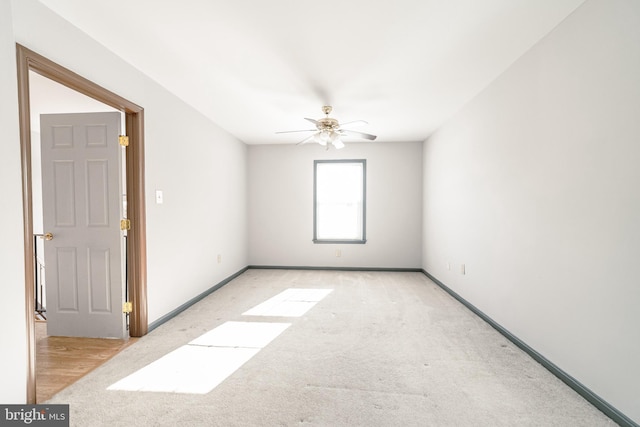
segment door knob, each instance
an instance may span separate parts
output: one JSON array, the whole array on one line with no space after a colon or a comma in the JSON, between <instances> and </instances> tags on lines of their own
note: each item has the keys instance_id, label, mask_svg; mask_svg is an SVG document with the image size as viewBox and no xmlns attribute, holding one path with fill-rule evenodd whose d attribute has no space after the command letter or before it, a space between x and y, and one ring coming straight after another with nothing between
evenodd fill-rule
<instances>
[{"instance_id":1,"label":"door knob","mask_svg":"<svg viewBox=\"0 0 640 427\"><path fill-rule=\"evenodd\" d=\"M47 242L48 241L52 240L54 236L53 235L53 234L49 232L45 234L44 233L44 238Z\"/></svg>"}]
</instances>

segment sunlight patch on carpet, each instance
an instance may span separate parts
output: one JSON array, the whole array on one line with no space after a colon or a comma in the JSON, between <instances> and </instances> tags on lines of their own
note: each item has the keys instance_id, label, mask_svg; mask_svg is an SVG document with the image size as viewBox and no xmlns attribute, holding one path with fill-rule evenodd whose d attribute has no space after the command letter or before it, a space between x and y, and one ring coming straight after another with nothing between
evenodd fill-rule
<instances>
[{"instance_id":1,"label":"sunlight patch on carpet","mask_svg":"<svg viewBox=\"0 0 640 427\"><path fill-rule=\"evenodd\" d=\"M262 316L293 317L301 317L316 304L332 292L332 289L304 289L290 288L245 312L243 315Z\"/></svg>"},{"instance_id":2,"label":"sunlight patch on carpet","mask_svg":"<svg viewBox=\"0 0 640 427\"><path fill-rule=\"evenodd\" d=\"M108 390L138 391L205 394L211 391L290 326L290 323L227 322L157 360L110 386Z\"/></svg>"}]
</instances>

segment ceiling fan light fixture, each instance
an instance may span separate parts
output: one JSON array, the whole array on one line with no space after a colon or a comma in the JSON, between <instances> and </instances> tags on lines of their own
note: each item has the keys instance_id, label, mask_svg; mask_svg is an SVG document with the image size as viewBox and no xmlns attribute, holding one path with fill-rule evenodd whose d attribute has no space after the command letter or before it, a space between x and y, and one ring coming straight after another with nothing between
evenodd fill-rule
<instances>
[{"instance_id":1,"label":"ceiling fan light fixture","mask_svg":"<svg viewBox=\"0 0 640 427\"><path fill-rule=\"evenodd\" d=\"M326 146L329 138L328 135L325 134L325 132L317 132L313 137L314 142L316 142L323 146Z\"/></svg>"},{"instance_id":2,"label":"ceiling fan light fixture","mask_svg":"<svg viewBox=\"0 0 640 427\"><path fill-rule=\"evenodd\" d=\"M333 130L331 130L329 136L329 141L336 149L340 149L344 147L344 143L341 141L339 133Z\"/></svg>"}]
</instances>

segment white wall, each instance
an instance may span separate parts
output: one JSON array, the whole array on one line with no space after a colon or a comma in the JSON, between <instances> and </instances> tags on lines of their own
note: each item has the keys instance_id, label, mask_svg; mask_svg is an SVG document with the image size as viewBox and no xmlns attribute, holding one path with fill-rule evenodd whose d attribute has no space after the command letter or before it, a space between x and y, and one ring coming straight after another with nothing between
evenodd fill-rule
<instances>
[{"instance_id":1,"label":"white wall","mask_svg":"<svg viewBox=\"0 0 640 427\"><path fill-rule=\"evenodd\" d=\"M14 0L15 37L18 42L145 108L145 127L149 322L153 321L247 265L246 180L246 146L157 84L34 0ZM164 205L155 204L155 189L164 190ZM222 263L217 263L217 254L222 254Z\"/></svg>"},{"instance_id":2,"label":"white wall","mask_svg":"<svg viewBox=\"0 0 640 427\"><path fill-rule=\"evenodd\" d=\"M246 201L246 146L145 76L43 6L36 0L0 0L0 90L0 119L3 131L0 162L2 192L4 203L0 216L4 224L15 224L4 232L0 247L3 295L0 299L2 378L0 401L18 403L25 400L26 362L23 261L22 257L21 192L15 61L15 41L27 47L145 108L147 225L149 322L155 320L248 265ZM164 190L165 200L163 205L155 205L155 188ZM217 263L217 254L222 254L222 263Z\"/></svg>"},{"instance_id":3,"label":"white wall","mask_svg":"<svg viewBox=\"0 0 640 427\"><path fill-rule=\"evenodd\" d=\"M19 134L18 121L15 55L15 44L12 32L12 22L11 3L7 0L0 0L0 94L0 126L3 136L0 140L0 191L3 201L0 211L0 223L4 225L0 248L0 326L0 402L8 404L24 403L26 396L26 332L24 278L22 202Z\"/></svg>"},{"instance_id":4,"label":"white wall","mask_svg":"<svg viewBox=\"0 0 640 427\"><path fill-rule=\"evenodd\" d=\"M232 138L202 116L195 114L191 109L175 105L168 109L164 108L152 113L158 125L146 127L147 149L147 234L149 265L149 316L152 321L248 265L246 146ZM158 92L146 105L172 105L172 96ZM156 189L163 190L164 204L155 204ZM150 123L149 110L145 109L146 122ZM221 255L221 264L216 260Z\"/></svg>"},{"instance_id":5,"label":"white wall","mask_svg":"<svg viewBox=\"0 0 640 427\"><path fill-rule=\"evenodd\" d=\"M640 251L640 167L640 2L633 0L588 0L424 144L424 217L423 268L626 415L640 423L640 309L640 289L636 268ZM466 275L460 275L459 264L466 263Z\"/></svg>"},{"instance_id":6,"label":"white wall","mask_svg":"<svg viewBox=\"0 0 640 427\"><path fill-rule=\"evenodd\" d=\"M395 143L361 142L348 144L341 150L326 150L318 144L251 146L249 150L249 211L250 265L293 266L414 268L420 268L421 252L422 143ZM366 244L313 244L313 161L323 159L367 159ZM341 257L335 257L336 248L341 250Z\"/></svg>"}]
</instances>

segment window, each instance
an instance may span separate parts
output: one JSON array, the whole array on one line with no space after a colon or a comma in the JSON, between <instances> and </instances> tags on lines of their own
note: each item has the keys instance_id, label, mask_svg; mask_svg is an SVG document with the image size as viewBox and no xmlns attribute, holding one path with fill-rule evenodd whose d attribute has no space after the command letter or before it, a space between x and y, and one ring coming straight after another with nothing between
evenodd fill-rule
<instances>
[{"instance_id":1,"label":"window","mask_svg":"<svg viewBox=\"0 0 640 427\"><path fill-rule=\"evenodd\" d=\"M315 160L314 165L314 243L365 243L366 185L366 160Z\"/></svg>"}]
</instances>

